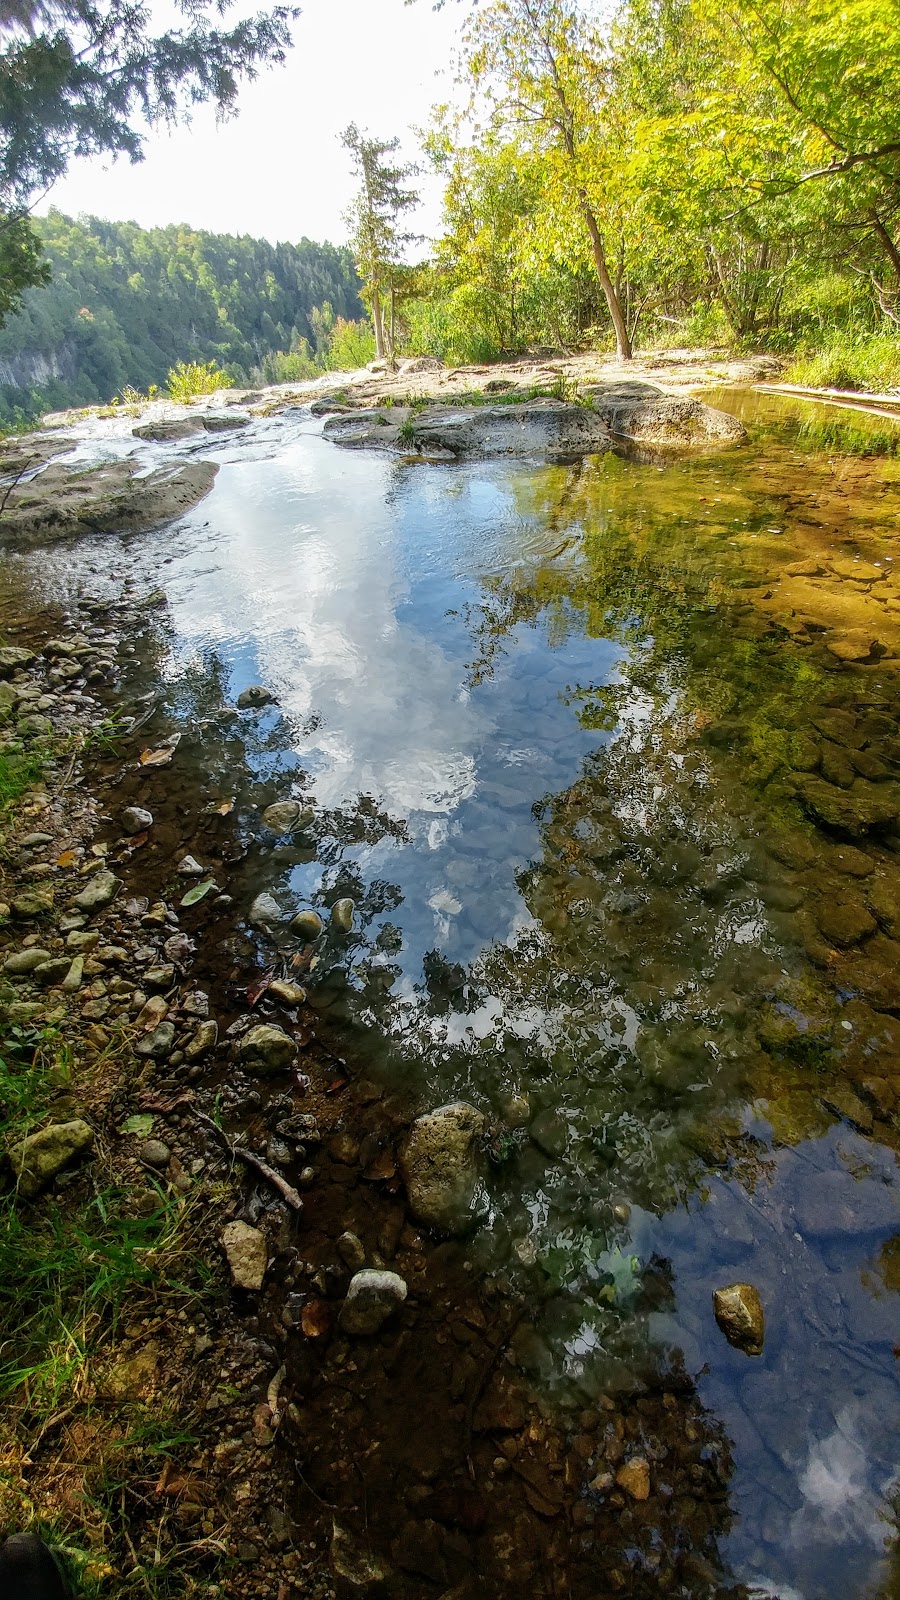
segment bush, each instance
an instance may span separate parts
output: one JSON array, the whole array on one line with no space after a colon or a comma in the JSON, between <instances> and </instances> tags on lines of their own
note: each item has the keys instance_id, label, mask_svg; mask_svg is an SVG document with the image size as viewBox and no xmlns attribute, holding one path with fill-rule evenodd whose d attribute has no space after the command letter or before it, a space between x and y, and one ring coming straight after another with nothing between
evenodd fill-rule
<instances>
[{"instance_id":1,"label":"bush","mask_svg":"<svg viewBox=\"0 0 900 1600\"><path fill-rule=\"evenodd\" d=\"M369 323L363 320L354 321L338 318L330 334L326 362L326 370L354 370L365 366L374 359L376 352L375 338Z\"/></svg>"},{"instance_id":2,"label":"bush","mask_svg":"<svg viewBox=\"0 0 900 1600\"><path fill-rule=\"evenodd\" d=\"M217 367L214 361L206 364L179 362L167 373L167 385L169 396L175 401L186 403L194 397L213 393L219 389L230 386L230 379L227 373Z\"/></svg>"}]
</instances>

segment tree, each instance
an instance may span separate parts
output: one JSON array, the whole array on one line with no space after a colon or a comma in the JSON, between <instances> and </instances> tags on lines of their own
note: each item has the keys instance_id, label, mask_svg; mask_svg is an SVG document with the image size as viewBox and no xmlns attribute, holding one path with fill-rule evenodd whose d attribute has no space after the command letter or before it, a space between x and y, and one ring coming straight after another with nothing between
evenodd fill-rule
<instances>
[{"instance_id":1,"label":"tree","mask_svg":"<svg viewBox=\"0 0 900 1600\"><path fill-rule=\"evenodd\" d=\"M365 136L353 123L342 134L342 142L352 155L355 173L359 180L358 194L346 218L359 273L363 280L371 312L378 359L394 358L395 301L405 275L401 249L415 237L401 229L400 222L403 214L419 204L419 194L405 186L417 170L411 165L398 165L390 160L399 147L399 140L383 141ZM386 299L389 307L387 331L385 327L384 310Z\"/></svg>"},{"instance_id":2,"label":"tree","mask_svg":"<svg viewBox=\"0 0 900 1600\"><path fill-rule=\"evenodd\" d=\"M17 284L41 282L35 236L24 220L35 197L62 176L73 156L123 155L140 160L147 128L183 117L193 104L212 100L224 115L234 109L240 78L253 78L261 66L282 61L291 42L290 23L298 13L294 6L279 4L225 28L221 21L235 0L171 0L184 25L153 34L149 6L134 0L16 0L0 9L0 253L5 287L0 288L0 317L15 301Z\"/></svg>"},{"instance_id":3,"label":"tree","mask_svg":"<svg viewBox=\"0 0 900 1600\"><path fill-rule=\"evenodd\" d=\"M621 273L612 264L606 225L621 224L621 208L617 203L627 156L626 133L614 114L612 60L598 32L580 12L573 0L494 0L487 8L475 8L463 39L464 64L474 86L492 100L494 127L514 126L520 140L542 158L546 183L562 213L573 208L588 239L591 257L615 331L618 357L624 361L632 359L632 342L622 301Z\"/></svg>"}]
</instances>

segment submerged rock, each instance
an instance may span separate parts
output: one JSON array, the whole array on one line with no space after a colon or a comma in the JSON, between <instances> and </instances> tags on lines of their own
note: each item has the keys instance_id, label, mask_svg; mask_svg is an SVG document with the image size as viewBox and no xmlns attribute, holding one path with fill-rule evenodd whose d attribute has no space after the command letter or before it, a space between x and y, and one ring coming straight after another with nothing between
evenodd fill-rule
<instances>
[{"instance_id":1,"label":"submerged rock","mask_svg":"<svg viewBox=\"0 0 900 1600\"><path fill-rule=\"evenodd\" d=\"M342 898L335 902L331 909L330 919L332 927L343 933L348 933L353 931L355 907L353 900L349 898Z\"/></svg>"},{"instance_id":2,"label":"submerged rock","mask_svg":"<svg viewBox=\"0 0 900 1600\"><path fill-rule=\"evenodd\" d=\"M262 820L265 825L277 833L289 834L307 825L314 818L311 808L302 806L297 800L287 800L270 804L263 813Z\"/></svg>"},{"instance_id":3,"label":"submerged rock","mask_svg":"<svg viewBox=\"0 0 900 1600\"><path fill-rule=\"evenodd\" d=\"M250 908L249 915L249 921L253 926L265 928L279 925L284 921L281 909L272 896L264 892L255 897Z\"/></svg>"},{"instance_id":4,"label":"submerged rock","mask_svg":"<svg viewBox=\"0 0 900 1600\"><path fill-rule=\"evenodd\" d=\"M861 837L876 828L888 826L900 818L900 789L893 783L874 783L859 777L848 790L839 788L821 778L803 775L795 779L798 797L806 810L819 822L851 837Z\"/></svg>"},{"instance_id":5,"label":"submerged rock","mask_svg":"<svg viewBox=\"0 0 900 1600\"><path fill-rule=\"evenodd\" d=\"M716 1321L730 1343L748 1354L757 1355L762 1351L765 1335L765 1321L762 1303L758 1292L753 1285L746 1283L737 1283L714 1292L713 1303Z\"/></svg>"},{"instance_id":6,"label":"submerged rock","mask_svg":"<svg viewBox=\"0 0 900 1600\"><path fill-rule=\"evenodd\" d=\"M238 695L236 704L239 709L258 709L276 703L276 697L269 689L262 685L250 685Z\"/></svg>"},{"instance_id":7,"label":"submerged rock","mask_svg":"<svg viewBox=\"0 0 900 1600\"><path fill-rule=\"evenodd\" d=\"M318 913L310 909L305 909L297 913L291 920L289 924L290 931L308 943L312 942L320 936L324 928L324 923Z\"/></svg>"},{"instance_id":8,"label":"submerged rock","mask_svg":"<svg viewBox=\"0 0 900 1600\"><path fill-rule=\"evenodd\" d=\"M650 1493L650 1465L644 1457L634 1457L625 1462L615 1474L615 1483L635 1501L647 1501Z\"/></svg>"},{"instance_id":9,"label":"submerged rock","mask_svg":"<svg viewBox=\"0 0 900 1600\"><path fill-rule=\"evenodd\" d=\"M92 1147L94 1137L92 1128L82 1119L75 1119L66 1123L52 1124L13 1145L7 1156L20 1192L31 1199L51 1182L53 1178L79 1155Z\"/></svg>"},{"instance_id":10,"label":"submerged rock","mask_svg":"<svg viewBox=\"0 0 900 1600\"><path fill-rule=\"evenodd\" d=\"M153 824L153 816L148 810L138 807L127 807L122 812L120 822L123 833L129 836L133 836L149 829Z\"/></svg>"},{"instance_id":11,"label":"submerged rock","mask_svg":"<svg viewBox=\"0 0 900 1600\"><path fill-rule=\"evenodd\" d=\"M221 1241L228 1265L233 1286L249 1292L256 1292L262 1289L268 1260L268 1251L265 1236L257 1229L241 1221L232 1221L226 1225L221 1234Z\"/></svg>"},{"instance_id":12,"label":"submerged rock","mask_svg":"<svg viewBox=\"0 0 900 1600\"><path fill-rule=\"evenodd\" d=\"M281 1028L273 1025L261 1024L251 1029L239 1042L237 1049L240 1062L251 1071L261 1075L273 1074L289 1069L295 1062L297 1055L297 1045Z\"/></svg>"},{"instance_id":13,"label":"submerged rock","mask_svg":"<svg viewBox=\"0 0 900 1600\"><path fill-rule=\"evenodd\" d=\"M339 1326L342 1332L358 1335L372 1335L378 1332L389 1317L407 1298L407 1286L403 1278L394 1272L363 1269L353 1274L339 1318Z\"/></svg>"},{"instance_id":14,"label":"submerged rock","mask_svg":"<svg viewBox=\"0 0 900 1600\"><path fill-rule=\"evenodd\" d=\"M477 1109L464 1102L456 1102L419 1117L413 1125L401 1155L401 1167L411 1211L417 1218L442 1232L454 1235L465 1233L473 1221L473 1203L480 1174L478 1142L485 1129L485 1118Z\"/></svg>"}]
</instances>

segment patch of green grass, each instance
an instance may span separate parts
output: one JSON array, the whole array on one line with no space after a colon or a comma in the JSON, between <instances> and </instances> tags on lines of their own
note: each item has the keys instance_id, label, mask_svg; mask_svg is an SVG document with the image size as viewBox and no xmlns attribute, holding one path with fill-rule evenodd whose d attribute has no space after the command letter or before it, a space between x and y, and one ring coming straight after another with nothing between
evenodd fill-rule
<instances>
[{"instance_id":1,"label":"patch of green grass","mask_svg":"<svg viewBox=\"0 0 900 1600\"><path fill-rule=\"evenodd\" d=\"M32 748L27 751L10 753L0 751L0 809L18 799L36 784L41 775L46 753Z\"/></svg>"},{"instance_id":2,"label":"patch of green grass","mask_svg":"<svg viewBox=\"0 0 900 1600\"><path fill-rule=\"evenodd\" d=\"M797 354L783 375L786 382L809 386L876 392L900 389L900 334L885 332L874 333L857 330L836 330L821 344Z\"/></svg>"},{"instance_id":3,"label":"patch of green grass","mask_svg":"<svg viewBox=\"0 0 900 1600\"><path fill-rule=\"evenodd\" d=\"M69 1085L72 1071L71 1047L52 1030L24 1028L6 1024L0 1036L0 1136L24 1136L30 1126L43 1115L54 1096Z\"/></svg>"}]
</instances>

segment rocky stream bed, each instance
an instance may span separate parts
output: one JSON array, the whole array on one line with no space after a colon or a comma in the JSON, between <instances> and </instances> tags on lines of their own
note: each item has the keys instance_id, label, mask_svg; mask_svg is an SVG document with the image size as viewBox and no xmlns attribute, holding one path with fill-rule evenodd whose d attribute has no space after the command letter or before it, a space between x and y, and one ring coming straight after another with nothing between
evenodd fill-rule
<instances>
[{"instance_id":1,"label":"rocky stream bed","mask_svg":"<svg viewBox=\"0 0 900 1600\"><path fill-rule=\"evenodd\" d=\"M398 944L385 919L384 849L404 849L405 821L371 786L342 809L319 798L279 681L228 683L219 661L175 670L167 589L152 587L167 542L143 549L133 534L159 522L158 486L176 485L164 516L180 517L223 467L188 455L134 477L134 461L89 466L74 500L69 474L14 491L0 521L8 543L93 540L74 580L18 559L0 597L0 735L9 754L37 752L44 772L11 821L0 866L0 1004L21 1073L53 1037L66 1056L28 1130L7 1133L7 1174L26 1228L108 1194L125 1222L178 1215L177 1270L151 1271L49 1415L27 1386L10 1394L0 1514L7 1529L37 1514L89 1552L83 1568L104 1593L124 1593L155 1565L174 1594L440 1596L781 1596L802 1592L766 1569L785 1550L785 1572L809 1571L802 1599L892 1591L868 1532L839 1546L837 1589L802 1542L822 1539L814 1458L859 1520L891 1502L891 1348L897 1342L900 840L900 593L864 495L890 509L897 472L848 453L838 473L823 459L785 496L787 448L752 466L741 555L720 559L746 504L712 464L668 476L651 583L628 507L659 463L627 463L615 505L633 543L616 543L599 463L536 469L529 481L553 540L526 586L517 567L488 589L469 684L492 680L497 640L551 608L587 604L567 540L577 528L605 606L650 615L631 690L656 697L636 721L595 682L577 770L545 800L517 880L543 945L509 934L477 958L426 956L427 1027L392 1011ZM96 1476L114 1438L156 1413L183 1443L132 1460L114 1509L100 1512ZM209 450L208 423L180 415L140 422L136 436L178 451ZM476 932L480 865L463 864L434 901L436 925L471 895ZM501 835L520 829L516 771L484 788ZM460 1042L446 1018L474 1017L501 994L511 1023ZM233 470L259 418L303 403L291 395L234 397L247 416ZM520 1020L552 996L569 1021L539 1047ZM146 504L102 513L104 471ZM682 613L708 654L678 676ZM543 717L545 662L529 683L523 726ZM822 1417L800 1372L818 1340ZM391 1033L405 1032L409 1071L385 1070ZM734 448L754 421L748 407L716 436ZM623 738L593 751L613 703ZM611 551L608 568L592 543L595 504ZM297 883L319 861L325 872L311 894ZM692 534L677 522L689 492ZM575 429L587 413L560 401ZM447 448L432 431L416 447Z\"/></svg>"}]
</instances>

